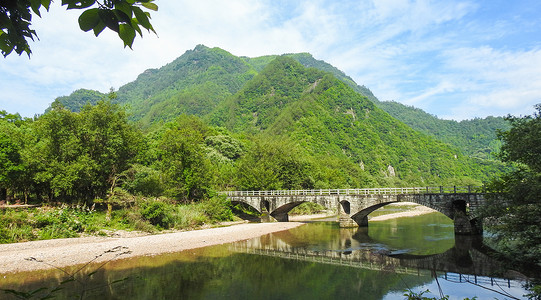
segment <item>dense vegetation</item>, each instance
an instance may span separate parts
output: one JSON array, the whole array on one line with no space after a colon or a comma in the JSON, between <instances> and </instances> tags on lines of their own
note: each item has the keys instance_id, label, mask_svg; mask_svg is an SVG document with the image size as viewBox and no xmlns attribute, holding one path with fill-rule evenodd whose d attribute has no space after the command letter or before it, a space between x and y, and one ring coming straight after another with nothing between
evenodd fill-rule
<instances>
[{"instance_id":1,"label":"dense vegetation","mask_svg":"<svg viewBox=\"0 0 541 300\"><path fill-rule=\"evenodd\" d=\"M219 201L224 208L228 203L217 200L216 191L235 190L349 188L418 185L477 185L499 170L500 166L463 155L460 151L430 136L411 129L376 106L368 89L358 86L347 76L335 68L306 54L295 54L254 58L236 57L222 50L199 46L158 70L147 70L135 81L107 94L86 90L75 91L71 96L58 98L44 114L33 119L25 119L3 112L0 116L0 198L58 205L103 208L104 219L114 223L117 212L126 209L137 212L139 217L126 219L139 220L160 228L169 228L192 223L178 220L178 215L168 205ZM225 212L214 214L206 222L231 218L225 207ZM147 217L154 214L162 217Z\"/></svg>"},{"instance_id":2,"label":"dense vegetation","mask_svg":"<svg viewBox=\"0 0 541 300\"><path fill-rule=\"evenodd\" d=\"M533 116L517 117L510 116L506 118L510 123L511 127L508 131L503 131L499 135L503 143L500 157L503 161L516 164L516 169L497 179L493 180L489 186L494 193L490 200L490 204L486 209L485 216L494 219L491 229L497 233L499 248L504 250L510 258L524 262L541 264L541 103L535 106L537 111Z\"/></svg>"},{"instance_id":3,"label":"dense vegetation","mask_svg":"<svg viewBox=\"0 0 541 300\"><path fill-rule=\"evenodd\" d=\"M188 51L174 61L159 69L150 69L141 74L136 80L119 88L115 102L127 106L131 121L135 121L143 128L158 127L182 114L193 114L205 119L214 112L217 107L242 89L257 74L279 56L274 55L252 58L235 56L219 48L212 49L199 45L193 50ZM380 102L369 89L356 83L348 76L333 66L323 61L314 59L309 53L285 54L308 68L314 68L329 73L394 117L416 130L432 136L439 140L451 145L465 155L480 159L479 164L495 164L491 153L498 149L499 143L495 135L495 130L508 128L502 118L477 119L458 122L439 119L418 109L393 102ZM77 111L87 103L93 104L105 95L95 91L78 90L69 96L60 97L55 101L61 103L73 111Z\"/></svg>"},{"instance_id":4,"label":"dense vegetation","mask_svg":"<svg viewBox=\"0 0 541 300\"><path fill-rule=\"evenodd\" d=\"M128 202L123 205L118 204L116 208L109 214L103 209L81 206L47 206L26 209L22 208L8 208L0 209L0 244L36 240L77 237L81 234L102 235L114 234L115 231L120 230L148 232L152 233L164 229L191 229L221 221L230 221L233 216L227 201L219 197L215 197L195 203L179 205L173 201L161 199L146 199L142 197L133 197L133 201Z\"/></svg>"},{"instance_id":5,"label":"dense vegetation","mask_svg":"<svg viewBox=\"0 0 541 300\"><path fill-rule=\"evenodd\" d=\"M461 150L465 154L478 159L495 159L495 155L499 150L501 143L497 138L496 134L498 130L506 130L510 127L503 117L488 117L484 119L463 120L459 122L452 120L442 120L423 111L423 110L391 101L377 102L378 106L383 109L391 115L416 130L432 136Z\"/></svg>"},{"instance_id":6,"label":"dense vegetation","mask_svg":"<svg viewBox=\"0 0 541 300\"><path fill-rule=\"evenodd\" d=\"M94 106L86 105L78 114L56 105L48 112L36 119L21 119L19 115L0 113L0 197L12 202L37 203L46 204L49 208L34 209L27 212L1 208L0 242L8 242L48 238L69 237L82 233L99 233L101 228L141 230L149 231L171 228L183 228L232 219L231 207L225 197L216 195L212 190L213 170L206 152L220 147L206 146L203 137L211 134L209 128L195 118L180 118L159 131L146 136L127 121L124 110L107 100L101 100Z\"/></svg>"},{"instance_id":7,"label":"dense vegetation","mask_svg":"<svg viewBox=\"0 0 541 300\"><path fill-rule=\"evenodd\" d=\"M495 234L492 241L497 249L508 259L522 265L527 266L534 264L541 266L541 104L537 104L535 113L531 116L517 117L511 116L505 117L510 124L510 129L498 133L502 145L499 157L502 161L512 164L516 167L499 178L494 179L487 185L490 192L487 203L482 214L488 221L489 229ZM531 282L526 287L530 290L529 299L541 299L541 283L538 278Z\"/></svg>"},{"instance_id":8,"label":"dense vegetation","mask_svg":"<svg viewBox=\"0 0 541 300\"><path fill-rule=\"evenodd\" d=\"M465 177L484 179L484 167L464 156L459 151L425 135L416 132L378 108L374 103L328 73L311 68L306 68L286 55L275 59L250 81L233 97L229 98L220 105L208 119L213 124L224 126L234 132L256 134L274 137L281 136L294 141L307 154L309 160L317 161L313 168L322 171L311 173L315 188L324 187L328 182L332 186L352 187L359 186L414 184L471 184L476 182Z\"/></svg>"}]
</instances>

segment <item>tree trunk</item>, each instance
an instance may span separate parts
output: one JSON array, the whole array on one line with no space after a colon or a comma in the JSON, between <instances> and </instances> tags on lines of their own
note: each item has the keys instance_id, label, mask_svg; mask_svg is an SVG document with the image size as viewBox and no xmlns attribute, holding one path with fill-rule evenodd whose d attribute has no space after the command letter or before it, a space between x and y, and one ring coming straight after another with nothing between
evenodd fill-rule
<instances>
[{"instance_id":1,"label":"tree trunk","mask_svg":"<svg viewBox=\"0 0 541 300\"><path fill-rule=\"evenodd\" d=\"M113 207L111 203L107 203L107 207L106 220L109 221L111 220L112 209Z\"/></svg>"}]
</instances>

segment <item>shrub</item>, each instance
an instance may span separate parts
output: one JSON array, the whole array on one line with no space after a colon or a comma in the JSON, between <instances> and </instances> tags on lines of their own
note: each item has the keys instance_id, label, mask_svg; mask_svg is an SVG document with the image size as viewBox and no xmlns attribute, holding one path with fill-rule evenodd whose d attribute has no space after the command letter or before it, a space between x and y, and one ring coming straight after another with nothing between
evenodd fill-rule
<instances>
[{"instance_id":1,"label":"shrub","mask_svg":"<svg viewBox=\"0 0 541 300\"><path fill-rule=\"evenodd\" d=\"M140 204L140 212L142 217L153 225L159 226L162 228L170 228L171 224L173 224L173 220L171 213L171 209L166 203L159 201L145 201Z\"/></svg>"},{"instance_id":2,"label":"shrub","mask_svg":"<svg viewBox=\"0 0 541 300\"><path fill-rule=\"evenodd\" d=\"M163 192L163 187L160 178L160 172L149 167L144 166L135 164L129 169L123 173L125 178L123 181L123 186L126 190L135 195L156 196L160 196Z\"/></svg>"},{"instance_id":3,"label":"shrub","mask_svg":"<svg viewBox=\"0 0 541 300\"><path fill-rule=\"evenodd\" d=\"M202 205L193 204L188 205L181 205L177 207L176 212L175 219L175 223L174 228L181 229L197 227L209 222L209 218L202 209Z\"/></svg>"},{"instance_id":4,"label":"shrub","mask_svg":"<svg viewBox=\"0 0 541 300\"><path fill-rule=\"evenodd\" d=\"M233 213L232 213L230 200L224 195L217 195L209 199L203 200L201 203L202 210L207 214L211 221L228 221L233 220Z\"/></svg>"}]
</instances>

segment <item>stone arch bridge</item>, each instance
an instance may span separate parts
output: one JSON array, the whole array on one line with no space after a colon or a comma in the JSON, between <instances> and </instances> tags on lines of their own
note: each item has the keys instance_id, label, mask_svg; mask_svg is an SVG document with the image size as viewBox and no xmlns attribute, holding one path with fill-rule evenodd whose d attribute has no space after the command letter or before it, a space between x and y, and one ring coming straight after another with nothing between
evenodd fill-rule
<instances>
[{"instance_id":1,"label":"stone arch bridge","mask_svg":"<svg viewBox=\"0 0 541 300\"><path fill-rule=\"evenodd\" d=\"M368 226L368 215L375 210L389 204L399 202L413 202L433 209L445 215L454 221L455 229L455 234L481 234L483 229L481 219L478 215L478 211L485 201L485 196L480 187L414 187L410 188L382 188L348 189L304 190L245 191L232 191L224 192L233 204L238 203L251 206L264 216L265 221L275 221L288 222L288 212L303 202L311 202L320 204L328 209L336 211L341 227Z\"/></svg>"}]
</instances>

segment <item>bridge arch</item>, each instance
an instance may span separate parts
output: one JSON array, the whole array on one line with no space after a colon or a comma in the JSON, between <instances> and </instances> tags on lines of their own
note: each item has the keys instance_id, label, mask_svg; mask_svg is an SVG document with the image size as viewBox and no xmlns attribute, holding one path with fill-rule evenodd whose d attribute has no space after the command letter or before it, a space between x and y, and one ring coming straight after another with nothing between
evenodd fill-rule
<instances>
[{"instance_id":1,"label":"bridge arch","mask_svg":"<svg viewBox=\"0 0 541 300\"><path fill-rule=\"evenodd\" d=\"M294 208L298 206L303 203L308 202L306 201L295 201L293 202L289 202L274 209L270 214L270 215L278 221L283 222L287 221L289 220L288 215L289 212Z\"/></svg>"},{"instance_id":2,"label":"bridge arch","mask_svg":"<svg viewBox=\"0 0 541 300\"><path fill-rule=\"evenodd\" d=\"M270 206L270 202L268 200L264 199L263 198L260 202L260 207L261 209L259 210L264 211L270 212L271 210Z\"/></svg>"},{"instance_id":3,"label":"bridge arch","mask_svg":"<svg viewBox=\"0 0 541 300\"><path fill-rule=\"evenodd\" d=\"M368 215L374 211L382 207L392 203L396 203L398 201L392 201L394 202L389 202L381 203L365 208L357 212L350 217L360 226L368 226Z\"/></svg>"},{"instance_id":4,"label":"bridge arch","mask_svg":"<svg viewBox=\"0 0 541 300\"><path fill-rule=\"evenodd\" d=\"M363 209L351 215L351 219L352 219L360 226L368 226L368 216L373 212L378 209L390 204L397 203L401 202L402 203L406 201L391 201L389 202L379 203ZM453 221L453 216L445 213L447 211L440 209L437 207L431 207L423 203L409 202L427 207L431 209L444 215Z\"/></svg>"},{"instance_id":5,"label":"bridge arch","mask_svg":"<svg viewBox=\"0 0 541 300\"><path fill-rule=\"evenodd\" d=\"M233 206L239 205L250 210L253 210L259 212L257 213L261 213L261 209L260 208L253 205L249 203L242 201L234 200L232 200L230 201Z\"/></svg>"},{"instance_id":6,"label":"bridge arch","mask_svg":"<svg viewBox=\"0 0 541 300\"><path fill-rule=\"evenodd\" d=\"M415 203L429 208L439 212L443 214L453 220L454 215L453 213L453 209L449 207L448 203L443 202L439 199L433 199L430 197L427 198L427 196L422 194L419 198L418 195L397 195L397 202L406 202Z\"/></svg>"},{"instance_id":7,"label":"bridge arch","mask_svg":"<svg viewBox=\"0 0 541 300\"><path fill-rule=\"evenodd\" d=\"M351 203L348 201L342 200L344 201L340 201L340 204L344 213L349 215L351 212Z\"/></svg>"}]
</instances>

